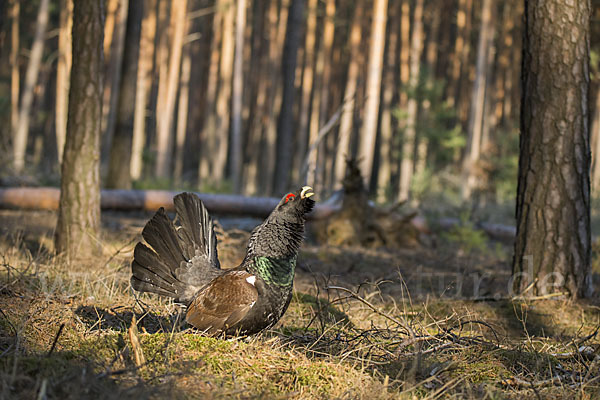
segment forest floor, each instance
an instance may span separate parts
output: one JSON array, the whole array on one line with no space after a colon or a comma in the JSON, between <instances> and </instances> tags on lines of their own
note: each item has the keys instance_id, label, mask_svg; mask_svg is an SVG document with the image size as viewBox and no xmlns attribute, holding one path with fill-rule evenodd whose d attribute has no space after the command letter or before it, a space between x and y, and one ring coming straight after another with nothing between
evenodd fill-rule
<instances>
[{"instance_id":1,"label":"forest floor","mask_svg":"<svg viewBox=\"0 0 600 400\"><path fill-rule=\"evenodd\" d=\"M0 212L0 398L304 398L456 398L491 399L598 398L600 394L600 306L600 301L574 302L553 299L519 300L508 297L511 249L492 242L476 248L462 235L430 237L429 244L406 249L365 249L318 245L309 239L302 249L291 306L281 321L271 330L249 338L208 338L181 324L177 305L152 295L135 297L129 286L131 252L149 215L103 213L103 256L68 267L52 256L52 233L56 219L55 213L7 211ZM218 232L220 264L234 267L243 257L248 233L223 220ZM134 315L138 332L131 324Z\"/></svg>"}]
</instances>

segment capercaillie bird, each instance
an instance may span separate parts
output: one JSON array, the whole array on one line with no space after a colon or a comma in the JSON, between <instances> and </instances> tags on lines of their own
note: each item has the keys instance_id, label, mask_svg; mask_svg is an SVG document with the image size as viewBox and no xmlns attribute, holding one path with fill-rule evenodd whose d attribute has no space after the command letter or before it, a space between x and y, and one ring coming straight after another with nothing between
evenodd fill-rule
<instances>
[{"instance_id":1,"label":"capercaillie bird","mask_svg":"<svg viewBox=\"0 0 600 400\"><path fill-rule=\"evenodd\" d=\"M248 242L245 257L239 266L229 269L221 269L217 253L217 242L211 217L197 194L181 193L174 197L177 227L169 218L162 206L144 227L142 236L149 246L141 242L136 244L132 266L131 286L138 291L155 293L173 298L186 307L186 321L196 328L213 335L223 332L227 334L250 335L273 326L284 314L290 302L298 252L303 239L306 214L313 209L315 202L310 197L314 195L312 188L305 186L301 190L285 195L265 221L254 229Z\"/></svg>"}]
</instances>

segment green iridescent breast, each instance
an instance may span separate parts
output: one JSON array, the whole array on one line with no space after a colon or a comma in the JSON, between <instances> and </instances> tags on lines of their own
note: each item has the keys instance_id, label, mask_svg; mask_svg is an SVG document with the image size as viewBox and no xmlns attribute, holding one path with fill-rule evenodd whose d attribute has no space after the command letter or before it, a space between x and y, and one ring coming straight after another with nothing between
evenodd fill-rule
<instances>
[{"instance_id":1,"label":"green iridescent breast","mask_svg":"<svg viewBox=\"0 0 600 400\"><path fill-rule=\"evenodd\" d=\"M289 258L281 259L261 256L254 258L252 265L255 273L268 284L274 284L280 286L290 286L293 282L297 256Z\"/></svg>"}]
</instances>

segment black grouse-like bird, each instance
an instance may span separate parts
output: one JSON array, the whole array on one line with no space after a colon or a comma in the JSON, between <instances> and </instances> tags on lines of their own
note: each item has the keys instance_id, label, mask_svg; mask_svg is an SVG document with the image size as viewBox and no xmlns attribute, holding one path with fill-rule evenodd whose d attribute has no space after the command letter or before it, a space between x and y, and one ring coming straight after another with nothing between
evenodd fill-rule
<instances>
[{"instance_id":1,"label":"black grouse-like bird","mask_svg":"<svg viewBox=\"0 0 600 400\"><path fill-rule=\"evenodd\" d=\"M314 195L312 188L305 186L301 190L286 195L263 223L254 229L248 242L246 256L240 265L231 269L221 269L217 254L217 243L212 221L204 205L197 195L190 193L182 193L174 197L178 227L171 221L162 206L143 229L142 236L150 247L140 242L135 246L131 283L135 290L168 296L187 306L186 321L193 326L210 334L220 333L249 335L270 327L282 317L291 300L293 281L299 248L303 239L305 215L313 209L315 202L310 197Z\"/></svg>"}]
</instances>

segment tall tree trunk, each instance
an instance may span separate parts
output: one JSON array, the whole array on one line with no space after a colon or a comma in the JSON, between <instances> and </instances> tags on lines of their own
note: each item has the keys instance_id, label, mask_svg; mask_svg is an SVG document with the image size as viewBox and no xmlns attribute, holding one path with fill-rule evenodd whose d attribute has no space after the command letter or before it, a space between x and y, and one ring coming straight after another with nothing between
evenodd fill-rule
<instances>
[{"instance_id":1,"label":"tall tree trunk","mask_svg":"<svg viewBox=\"0 0 600 400\"><path fill-rule=\"evenodd\" d=\"M184 45L183 52L181 70L181 75L179 85L178 110L176 134L176 142L174 166L174 171L173 175L174 181L177 185L181 183L184 163L185 151L185 146L187 134L189 107L189 96L192 58L191 49L191 43ZM190 24L189 19L186 23Z\"/></svg>"},{"instance_id":2,"label":"tall tree trunk","mask_svg":"<svg viewBox=\"0 0 600 400\"><path fill-rule=\"evenodd\" d=\"M34 91L38 77L44 48L44 44L49 14L49 0L41 0L36 21L36 30L33 42L25 78L25 84L22 97L16 133L14 139L14 168L17 173L22 173L25 163L25 157L31 116L31 112L34 96Z\"/></svg>"},{"instance_id":3,"label":"tall tree trunk","mask_svg":"<svg viewBox=\"0 0 600 400\"><path fill-rule=\"evenodd\" d=\"M232 132L231 167L233 182L234 193L240 194L242 189L242 170L243 154L242 131L243 82L243 64L244 34L246 19L246 0L237 0L235 34L235 50L233 80L232 105Z\"/></svg>"},{"instance_id":4,"label":"tall tree trunk","mask_svg":"<svg viewBox=\"0 0 600 400\"><path fill-rule=\"evenodd\" d=\"M399 75L401 84L401 88L399 102L400 109L406 109L408 102L408 88L410 76L410 31L411 27L410 12L410 0L402 0L401 7L400 42L401 40L400 51L400 68ZM399 127L402 131L405 127L405 120L401 119Z\"/></svg>"},{"instance_id":5,"label":"tall tree trunk","mask_svg":"<svg viewBox=\"0 0 600 400\"><path fill-rule=\"evenodd\" d=\"M362 160L362 170L368 186L369 186L372 179L375 144L377 129L381 83L383 54L385 43L385 32L387 17L387 0L375 0L371 33L368 70L366 80L367 78L365 113L361 134L361 141L359 149L359 156Z\"/></svg>"},{"instance_id":6,"label":"tall tree trunk","mask_svg":"<svg viewBox=\"0 0 600 400\"><path fill-rule=\"evenodd\" d=\"M303 168L303 164L308 146L308 131L311 108L311 102L314 77L317 17L318 0L308 0L307 23L305 39L304 68L302 82L302 95L299 120L299 126L297 136L297 149L298 153L297 162L295 169L299 171ZM299 178L304 181L307 177L303 176Z\"/></svg>"},{"instance_id":7,"label":"tall tree trunk","mask_svg":"<svg viewBox=\"0 0 600 400\"><path fill-rule=\"evenodd\" d=\"M414 171L414 158L416 135L416 128L418 109L419 104L415 94L408 97L406 125L404 132L404 139L402 144L400 177L399 188L399 200L402 201L408 200ZM408 86L409 90L414 91L418 84L420 69L420 61L423 49L423 0L417 0L415 5L414 16L414 23L411 43L410 60L410 76Z\"/></svg>"},{"instance_id":8,"label":"tall tree trunk","mask_svg":"<svg viewBox=\"0 0 600 400\"><path fill-rule=\"evenodd\" d=\"M289 180L292 166L292 157L293 123L294 119L293 110L295 89L296 62L301 36L301 30L304 8L304 0L291 0L290 9L288 15L285 41L282 58L282 76L283 84L282 103L280 113L278 118L277 133L278 131L274 183L274 193L282 193L291 185Z\"/></svg>"},{"instance_id":9,"label":"tall tree trunk","mask_svg":"<svg viewBox=\"0 0 600 400\"><path fill-rule=\"evenodd\" d=\"M151 84L151 73L153 65L157 19L157 0L147 0L145 10L145 15L142 23L137 78L134 120L133 134L130 169L132 179L137 180L141 178L143 163L143 155L146 139L146 120L147 106Z\"/></svg>"},{"instance_id":10,"label":"tall tree trunk","mask_svg":"<svg viewBox=\"0 0 600 400\"><path fill-rule=\"evenodd\" d=\"M73 0L62 0L60 15L60 24L59 33L57 70L56 85L56 113L55 118L57 151L59 165L62 161L62 157L66 135L70 71L72 62L72 22Z\"/></svg>"},{"instance_id":11,"label":"tall tree trunk","mask_svg":"<svg viewBox=\"0 0 600 400\"><path fill-rule=\"evenodd\" d=\"M482 7L482 14L477 57L475 81L473 87L471 101L471 112L469 117L467 147L463 160L463 184L461 188L463 201L470 198L472 191L476 187L478 178L476 170L476 166L480 156L484 113L485 107L485 95L488 78L487 74L490 69L488 65L489 61L488 56L490 49L490 42L493 41L494 31L494 23L492 15L492 9L493 5L492 0L483 0Z\"/></svg>"},{"instance_id":12,"label":"tall tree trunk","mask_svg":"<svg viewBox=\"0 0 600 400\"><path fill-rule=\"evenodd\" d=\"M457 33L455 43L454 51L452 55L452 60L450 64L449 81L447 92L447 100L450 107L454 106L459 95L460 82L461 78L461 71L463 67L463 63L465 47L469 47L469 33L467 29L467 14L469 7L468 2L473 0L458 0L458 8L456 16L456 21Z\"/></svg>"},{"instance_id":13,"label":"tall tree trunk","mask_svg":"<svg viewBox=\"0 0 600 400\"><path fill-rule=\"evenodd\" d=\"M208 84L206 92L204 120L201 134L202 154L199 165L199 184L210 183L212 171L211 164L216 151L216 104L219 69L219 63L221 52L221 39L223 35L223 22L224 8L227 0L217 0L215 6L216 9L213 21L213 29L211 43L209 71L208 72Z\"/></svg>"},{"instance_id":14,"label":"tall tree trunk","mask_svg":"<svg viewBox=\"0 0 600 400\"><path fill-rule=\"evenodd\" d=\"M575 299L592 295L590 212L590 183L589 179L590 153L588 117L589 65L589 37L590 1L579 0L568 3L560 0L536 1L525 1L525 31L523 49L521 128L516 216L517 220L517 233L513 266L513 287L518 293L528 289L527 295L540 295L564 292Z\"/></svg>"},{"instance_id":15,"label":"tall tree trunk","mask_svg":"<svg viewBox=\"0 0 600 400\"><path fill-rule=\"evenodd\" d=\"M55 234L55 246L57 253L65 254L68 260L93 257L100 249L98 238L100 231L99 151L101 127L103 51L103 2L95 2L75 1L73 16L73 60L69 99L69 109L67 125L67 134L61 172L61 191L57 224Z\"/></svg>"},{"instance_id":16,"label":"tall tree trunk","mask_svg":"<svg viewBox=\"0 0 600 400\"><path fill-rule=\"evenodd\" d=\"M117 106L117 115L115 133L111 144L110 159L106 183L106 188L125 189L131 189L130 161L135 107L137 76L138 58L140 43L141 22L143 13L143 0L128 0L128 6L124 52L122 60L121 73L122 77L120 85Z\"/></svg>"},{"instance_id":17,"label":"tall tree trunk","mask_svg":"<svg viewBox=\"0 0 600 400\"><path fill-rule=\"evenodd\" d=\"M171 23L172 39L170 47L169 61L165 91L165 95L164 108L158 109L159 119L158 117L157 144L157 153L156 176L162 178L166 178L170 176L172 156L173 140L173 124L180 69L183 40L186 24L187 0L180 0L172 3L171 16Z\"/></svg>"},{"instance_id":18,"label":"tall tree trunk","mask_svg":"<svg viewBox=\"0 0 600 400\"><path fill-rule=\"evenodd\" d=\"M107 62L104 91L103 95L102 122L101 157L103 167L108 160L110 152L111 144L114 132L117 112L117 104L121 79L121 69L127 17L128 4L128 0L109 0L109 4L112 23L105 26L105 34L110 39L104 41L105 54L105 58Z\"/></svg>"},{"instance_id":19,"label":"tall tree trunk","mask_svg":"<svg viewBox=\"0 0 600 400\"><path fill-rule=\"evenodd\" d=\"M397 53L398 31L396 26L390 24L388 27L388 32L386 59L386 64L384 68L384 73L382 85L383 95L382 93L379 154L380 152L377 187L377 201L382 202L387 201L387 195L391 186L392 166L391 158L393 134L394 134L394 124L392 120L392 102L395 92L395 70L397 63ZM399 7L394 3L390 5L390 21L397 19Z\"/></svg>"},{"instance_id":20,"label":"tall tree trunk","mask_svg":"<svg viewBox=\"0 0 600 400\"><path fill-rule=\"evenodd\" d=\"M235 8L234 3L228 3L223 19L223 37L221 45L221 52L219 84L216 101L216 120L214 136L216 140L216 144L213 159L211 176L213 183L222 184L225 177L225 172L229 147L229 140L230 104L232 85L232 73L234 46L234 30Z\"/></svg>"},{"instance_id":21,"label":"tall tree trunk","mask_svg":"<svg viewBox=\"0 0 600 400\"><path fill-rule=\"evenodd\" d=\"M346 83L343 100L344 104L340 121L338 140L335 163L335 186L340 187L344 178L346 169L346 164L345 160L350 154L350 140L351 136L355 110L355 106L356 92L358 84L360 66L358 60L361 49L362 27L362 21L364 13L364 0L356 0L354 13L350 30L350 53Z\"/></svg>"},{"instance_id":22,"label":"tall tree trunk","mask_svg":"<svg viewBox=\"0 0 600 400\"><path fill-rule=\"evenodd\" d=\"M11 123L11 135L13 139L16 137L19 120L19 108L20 86L20 75L19 54L20 46L19 42L20 38L19 29L20 7L20 0L12 0L11 15L11 50L10 54L11 72L11 115L10 119Z\"/></svg>"},{"instance_id":23,"label":"tall tree trunk","mask_svg":"<svg viewBox=\"0 0 600 400\"><path fill-rule=\"evenodd\" d=\"M591 172L592 192L597 196L600 190L600 86L596 81L595 86L595 90L591 91L594 95L590 98L594 100L595 105L592 110L592 120L590 125L592 141L592 168Z\"/></svg>"}]
</instances>

